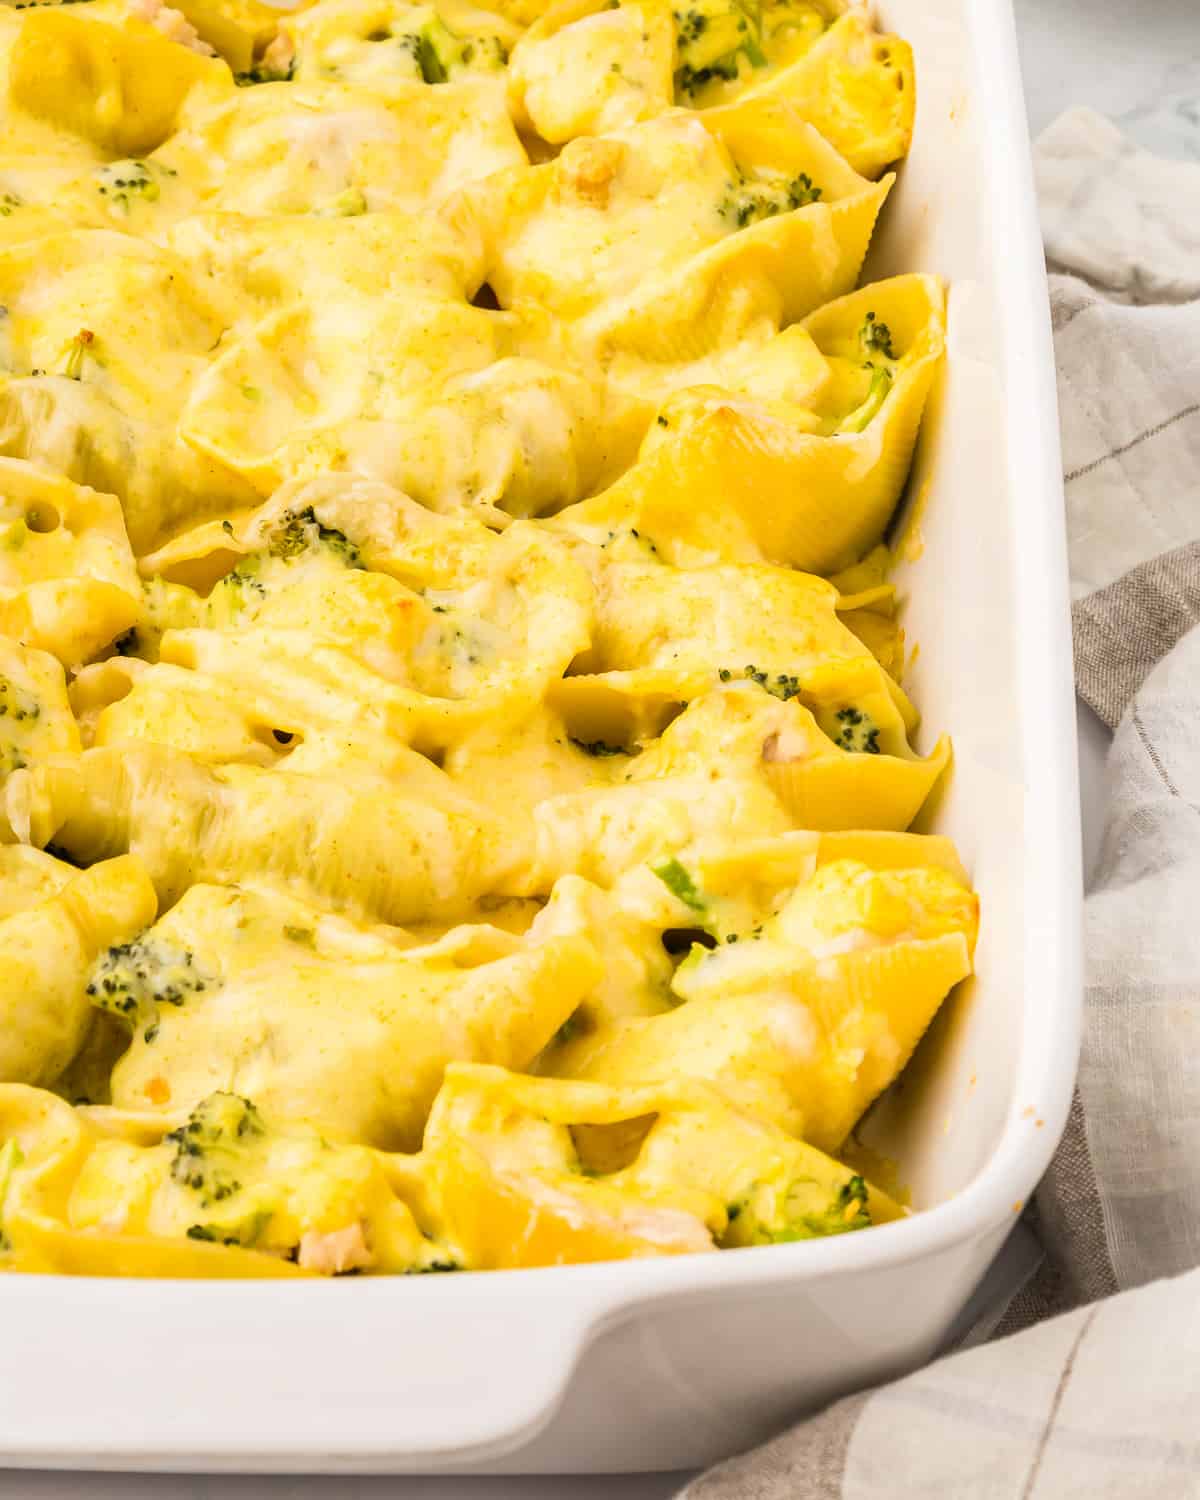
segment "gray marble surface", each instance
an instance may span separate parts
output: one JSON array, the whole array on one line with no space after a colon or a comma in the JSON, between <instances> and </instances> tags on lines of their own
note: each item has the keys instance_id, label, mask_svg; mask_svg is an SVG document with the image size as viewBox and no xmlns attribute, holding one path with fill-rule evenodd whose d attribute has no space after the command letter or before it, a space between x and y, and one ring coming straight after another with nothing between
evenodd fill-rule
<instances>
[{"instance_id":1,"label":"gray marble surface","mask_svg":"<svg viewBox=\"0 0 1200 1500\"><path fill-rule=\"evenodd\" d=\"M1129 136L1161 155L1200 159L1200 6L1193 0L1028 0L1015 0L1030 123L1035 134L1049 124L1065 106L1084 103L1113 118Z\"/></svg>"},{"instance_id":2,"label":"gray marble surface","mask_svg":"<svg viewBox=\"0 0 1200 1500\"><path fill-rule=\"evenodd\" d=\"M1069 105L1088 104L1113 118L1138 143L1163 155L1200 159L1200 0L1015 0L1031 128L1038 133ZM667 1500L686 1476L656 1475L587 1478L427 1479L229 1478L0 1473L0 1500ZM1097 838L1107 735L1097 720L1080 706L1081 791L1084 814L1085 862L1090 866Z\"/></svg>"}]
</instances>

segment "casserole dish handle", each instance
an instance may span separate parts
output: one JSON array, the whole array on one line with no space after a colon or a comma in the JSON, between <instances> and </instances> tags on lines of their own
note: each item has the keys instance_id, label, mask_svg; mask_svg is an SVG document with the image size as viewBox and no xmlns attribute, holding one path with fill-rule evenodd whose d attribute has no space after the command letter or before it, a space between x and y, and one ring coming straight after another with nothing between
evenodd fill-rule
<instances>
[{"instance_id":1,"label":"casserole dish handle","mask_svg":"<svg viewBox=\"0 0 1200 1500\"><path fill-rule=\"evenodd\" d=\"M505 1272L482 1275L299 1283L144 1281L138 1303L131 1303L124 1283L110 1279L27 1276L0 1279L0 1315L6 1359L0 1360L0 1466L198 1469L296 1468L315 1471L364 1466L403 1454L406 1466L426 1460L478 1461L507 1452L535 1435L555 1414L600 1311L575 1277ZM132 1306L138 1306L139 1327L128 1324Z\"/></svg>"}]
</instances>

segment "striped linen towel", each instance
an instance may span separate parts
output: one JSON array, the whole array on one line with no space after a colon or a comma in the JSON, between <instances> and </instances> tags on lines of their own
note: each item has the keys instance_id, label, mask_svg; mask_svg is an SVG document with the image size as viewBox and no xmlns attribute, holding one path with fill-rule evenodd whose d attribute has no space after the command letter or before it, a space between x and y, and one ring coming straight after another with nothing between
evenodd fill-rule
<instances>
[{"instance_id":1,"label":"striped linen towel","mask_svg":"<svg viewBox=\"0 0 1200 1500\"><path fill-rule=\"evenodd\" d=\"M691 1481L678 1500L1127 1500L1200 1496L1200 1176L1200 299L1200 165L1161 161L1133 148L1113 125L1089 111L1075 109L1041 136L1036 151L1059 374L1078 692L1113 732L1103 844L1086 900L1087 989L1080 1077L1065 1137L1035 1200L1035 1226L1045 1252L1041 1269L1007 1308L999 1338L958 1353L893 1384L843 1400L761 1448Z\"/></svg>"}]
</instances>

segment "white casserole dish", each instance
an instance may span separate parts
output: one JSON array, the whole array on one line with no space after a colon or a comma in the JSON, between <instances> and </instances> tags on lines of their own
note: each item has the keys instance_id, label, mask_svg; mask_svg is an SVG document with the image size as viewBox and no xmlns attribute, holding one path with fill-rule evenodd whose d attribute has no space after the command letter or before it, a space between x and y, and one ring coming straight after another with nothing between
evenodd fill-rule
<instances>
[{"instance_id":1,"label":"white casserole dish","mask_svg":"<svg viewBox=\"0 0 1200 1500\"><path fill-rule=\"evenodd\" d=\"M921 502L914 555L901 573L909 638L921 644L910 686L929 727L954 733L957 766L928 826L955 838L983 898L977 979L950 1000L902 1081L874 1112L865 1136L898 1161L920 1215L860 1235L706 1256L542 1270L320 1283L128 1282L23 1276L0 1278L0 1465L27 1467L263 1471L615 1471L700 1466L760 1439L802 1408L924 1361L937 1347L991 1262L1052 1152L1067 1114L1076 1060L1080 997L1078 810L1061 487L1052 348L1010 0L883 0L879 21L914 44L920 91L916 143L884 219L867 276L934 270L951 281L948 371L928 414L911 491Z\"/></svg>"}]
</instances>

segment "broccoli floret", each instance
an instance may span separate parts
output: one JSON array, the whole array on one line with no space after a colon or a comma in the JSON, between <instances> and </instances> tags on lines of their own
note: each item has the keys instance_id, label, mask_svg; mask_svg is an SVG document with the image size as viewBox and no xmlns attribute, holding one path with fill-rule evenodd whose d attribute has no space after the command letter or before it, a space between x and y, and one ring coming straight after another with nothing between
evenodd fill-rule
<instances>
[{"instance_id":1,"label":"broccoli floret","mask_svg":"<svg viewBox=\"0 0 1200 1500\"><path fill-rule=\"evenodd\" d=\"M144 1027L144 1039L151 1043L157 1034L160 1005L181 1006L191 997L217 987L216 978L202 969L191 952L156 938L148 936L109 948L93 968L86 990L92 1004L121 1018L135 1031Z\"/></svg>"},{"instance_id":2,"label":"broccoli floret","mask_svg":"<svg viewBox=\"0 0 1200 1500\"><path fill-rule=\"evenodd\" d=\"M401 46L412 54L423 82L430 85L442 84L448 80L448 72L440 56L423 27L421 31L402 35L397 39Z\"/></svg>"},{"instance_id":3,"label":"broccoli floret","mask_svg":"<svg viewBox=\"0 0 1200 1500\"><path fill-rule=\"evenodd\" d=\"M707 904L689 873L677 859L673 858L651 868L652 871L683 904L696 913L704 915L707 911Z\"/></svg>"},{"instance_id":4,"label":"broccoli floret","mask_svg":"<svg viewBox=\"0 0 1200 1500\"><path fill-rule=\"evenodd\" d=\"M799 695L802 689L799 678L795 675L781 673L772 675L750 664L742 668L740 673L728 668L720 668L718 674L721 683L728 683L740 677L755 683L768 693L782 701L787 701Z\"/></svg>"},{"instance_id":5,"label":"broccoli floret","mask_svg":"<svg viewBox=\"0 0 1200 1500\"><path fill-rule=\"evenodd\" d=\"M242 1190L243 1185L239 1175L248 1150L265 1135L265 1126L255 1106L248 1100L230 1093L218 1092L208 1096L197 1105L185 1123L163 1139L174 1147L170 1168L172 1180L197 1194L200 1206L206 1208L229 1199ZM192 1226L202 1232L188 1234L194 1238L217 1238L227 1231L204 1232L204 1226Z\"/></svg>"},{"instance_id":6,"label":"broccoli floret","mask_svg":"<svg viewBox=\"0 0 1200 1500\"><path fill-rule=\"evenodd\" d=\"M508 51L498 36L487 34L478 34L462 42L460 60L463 66L472 66L497 72L508 63Z\"/></svg>"},{"instance_id":7,"label":"broccoli floret","mask_svg":"<svg viewBox=\"0 0 1200 1500\"><path fill-rule=\"evenodd\" d=\"M235 82L240 87L252 86L266 83L292 81L295 70L295 60L293 57L284 68L273 67L260 61L248 70L235 73Z\"/></svg>"},{"instance_id":8,"label":"broccoli floret","mask_svg":"<svg viewBox=\"0 0 1200 1500\"><path fill-rule=\"evenodd\" d=\"M718 59L711 64L697 69L685 64L675 72L674 81L676 93L692 97L707 85L715 80L732 81L738 77L737 52Z\"/></svg>"},{"instance_id":9,"label":"broccoli floret","mask_svg":"<svg viewBox=\"0 0 1200 1500\"><path fill-rule=\"evenodd\" d=\"M847 706L837 711L835 717L839 727L833 737L834 743L844 750L855 753L880 754L879 736L880 730L871 717L855 707Z\"/></svg>"},{"instance_id":10,"label":"broccoli floret","mask_svg":"<svg viewBox=\"0 0 1200 1500\"><path fill-rule=\"evenodd\" d=\"M463 36L453 31L437 16L415 32L397 34L385 26L368 34L365 40L375 43L390 43L411 54L423 82L432 85L446 83L450 77L466 68L499 72L508 62L508 52L500 38L493 34L480 33Z\"/></svg>"},{"instance_id":11,"label":"broccoli floret","mask_svg":"<svg viewBox=\"0 0 1200 1500\"><path fill-rule=\"evenodd\" d=\"M317 546L323 547L350 568L359 568L363 566L359 549L340 531L323 525L316 519L313 508L309 507L299 512L286 512L268 540L268 552L270 556L290 560Z\"/></svg>"},{"instance_id":12,"label":"broccoli floret","mask_svg":"<svg viewBox=\"0 0 1200 1500\"><path fill-rule=\"evenodd\" d=\"M135 200L151 204L159 199L161 190L156 171L166 175L176 175L169 169L157 167L153 170L145 161L126 159L106 164L95 172L99 194L107 199L111 205L128 215Z\"/></svg>"},{"instance_id":13,"label":"broccoli floret","mask_svg":"<svg viewBox=\"0 0 1200 1500\"><path fill-rule=\"evenodd\" d=\"M820 200L822 191L805 172L780 182L764 181L750 182L742 175L732 184L718 207L719 214L727 222L740 229L764 219L802 207Z\"/></svg>"},{"instance_id":14,"label":"broccoli floret","mask_svg":"<svg viewBox=\"0 0 1200 1500\"><path fill-rule=\"evenodd\" d=\"M638 543L639 548L654 556L659 556L659 551L656 542L651 538L642 534L637 528L610 529L603 541L599 544L603 551L613 546L620 546L628 540ZM659 426L669 427L668 419L660 414L656 419Z\"/></svg>"},{"instance_id":15,"label":"broccoli floret","mask_svg":"<svg viewBox=\"0 0 1200 1500\"><path fill-rule=\"evenodd\" d=\"M693 4L674 11L677 53L680 60L674 79L676 95L690 99L712 81L734 81L740 74L742 57L753 68L764 67L768 61L763 49L761 9L753 0L694 0Z\"/></svg>"},{"instance_id":16,"label":"broccoli floret","mask_svg":"<svg viewBox=\"0 0 1200 1500\"><path fill-rule=\"evenodd\" d=\"M410 52L425 83L431 85L443 84L455 73L471 65L498 69L507 63L507 52L500 40L493 35L461 36L450 29L440 18L436 16L415 32L399 35L395 39L401 47Z\"/></svg>"},{"instance_id":17,"label":"broccoli floret","mask_svg":"<svg viewBox=\"0 0 1200 1500\"><path fill-rule=\"evenodd\" d=\"M161 638L166 631L200 626L210 623L210 603L188 587L156 576L141 581L142 609L137 626L113 643L119 654L133 656L152 662L157 661Z\"/></svg>"},{"instance_id":18,"label":"broccoli floret","mask_svg":"<svg viewBox=\"0 0 1200 1500\"><path fill-rule=\"evenodd\" d=\"M238 565L218 581L208 598L208 611L210 619L223 622L249 614L253 615L259 602L267 597L267 588L260 575L265 554L254 554L242 558Z\"/></svg>"},{"instance_id":19,"label":"broccoli floret","mask_svg":"<svg viewBox=\"0 0 1200 1500\"><path fill-rule=\"evenodd\" d=\"M840 423L839 430L845 432L862 432L877 413L891 390L893 379L890 369L868 365L872 372L870 385L866 399Z\"/></svg>"},{"instance_id":20,"label":"broccoli floret","mask_svg":"<svg viewBox=\"0 0 1200 1500\"><path fill-rule=\"evenodd\" d=\"M6 677L0 674L0 718L6 718L12 723L26 723L37 720L40 716L40 706L35 698Z\"/></svg>"},{"instance_id":21,"label":"broccoli floret","mask_svg":"<svg viewBox=\"0 0 1200 1500\"><path fill-rule=\"evenodd\" d=\"M871 1226L866 1183L860 1175L852 1175L830 1196L829 1186L807 1178L792 1182L784 1198L782 1208L771 1212L768 1217L758 1217L762 1207L756 1204L757 1196L753 1188L748 1195L727 1207L729 1226L726 1232L726 1243L739 1245L789 1243L857 1231Z\"/></svg>"},{"instance_id":22,"label":"broccoli floret","mask_svg":"<svg viewBox=\"0 0 1200 1500\"><path fill-rule=\"evenodd\" d=\"M859 345L865 357L863 369L870 373L870 383L865 399L836 425L839 432L862 432L882 407L892 387L894 374L890 363L896 360L892 334L888 325L879 321L873 311L869 311L858 334Z\"/></svg>"},{"instance_id":23,"label":"broccoli floret","mask_svg":"<svg viewBox=\"0 0 1200 1500\"><path fill-rule=\"evenodd\" d=\"M887 324L878 321L873 311L868 311L863 327L860 329L859 338L868 359L874 354L880 354L893 361L896 357L893 347L891 332Z\"/></svg>"},{"instance_id":24,"label":"broccoli floret","mask_svg":"<svg viewBox=\"0 0 1200 1500\"><path fill-rule=\"evenodd\" d=\"M675 10L673 14L679 46L683 47L699 39L704 33L708 24L708 17L698 10Z\"/></svg>"},{"instance_id":25,"label":"broccoli floret","mask_svg":"<svg viewBox=\"0 0 1200 1500\"><path fill-rule=\"evenodd\" d=\"M235 1246L240 1244L240 1240L237 1234L230 1234L214 1226L197 1223L189 1226L186 1231L186 1237L193 1240L198 1241L224 1244L228 1246Z\"/></svg>"},{"instance_id":26,"label":"broccoli floret","mask_svg":"<svg viewBox=\"0 0 1200 1500\"><path fill-rule=\"evenodd\" d=\"M827 1206L814 1212L804 1212L789 1220L785 1227L770 1234L771 1242L780 1243L797 1241L856 1231L871 1225L865 1180L856 1174L846 1182Z\"/></svg>"},{"instance_id":27,"label":"broccoli floret","mask_svg":"<svg viewBox=\"0 0 1200 1500\"><path fill-rule=\"evenodd\" d=\"M256 598L265 598L267 590L259 575L260 559L253 556L244 560L220 581L221 585L229 590L245 604Z\"/></svg>"}]
</instances>

